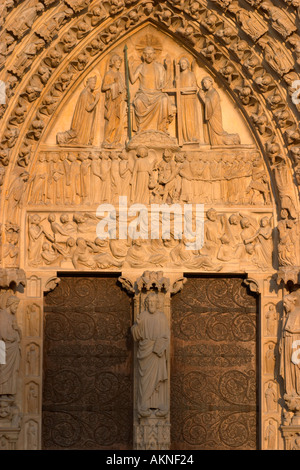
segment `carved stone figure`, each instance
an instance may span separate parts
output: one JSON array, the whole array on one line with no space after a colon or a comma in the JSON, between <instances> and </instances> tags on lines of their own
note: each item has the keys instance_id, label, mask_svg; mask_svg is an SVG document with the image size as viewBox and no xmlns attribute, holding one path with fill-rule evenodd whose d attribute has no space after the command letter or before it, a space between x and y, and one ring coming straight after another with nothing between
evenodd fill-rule
<instances>
[{"instance_id":1,"label":"carved stone figure","mask_svg":"<svg viewBox=\"0 0 300 470\"><path fill-rule=\"evenodd\" d=\"M145 204L149 204L149 200L150 194L149 190L150 176L153 170L154 166L156 162L152 163L151 162L148 157L148 149L145 147L139 147L137 150L135 163L134 165L132 177L131 196L131 200L136 203Z\"/></svg>"},{"instance_id":2,"label":"carved stone figure","mask_svg":"<svg viewBox=\"0 0 300 470\"><path fill-rule=\"evenodd\" d=\"M276 358L275 357L275 346L273 343L269 343L265 354L265 368L266 374L273 375L274 375L275 365Z\"/></svg>"},{"instance_id":3,"label":"carved stone figure","mask_svg":"<svg viewBox=\"0 0 300 470\"><path fill-rule=\"evenodd\" d=\"M28 376L37 376L39 371L38 369L39 365L39 355L37 347L33 344L31 344L27 352L26 359L26 372Z\"/></svg>"},{"instance_id":4,"label":"carved stone figure","mask_svg":"<svg viewBox=\"0 0 300 470\"><path fill-rule=\"evenodd\" d=\"M288 73L292 67L292 63L291 59L288 54L286 49L283 49L280 44L273 39L267 36L263 36L258 40L258 44L264 49L265 57L266 60L269 64L275 71L281 75Z\"/></svg>"},{"instance_id":5,"label":"carved stone figure","mask_svg":"<svg viewBox=\"0 0 300 470\"><path fill-rule=\"evenodd\" d=\"M137 354L139 375L138 387L139 395L139 399L138 410L141 417L145 417L150 416L153 410L157 417L163 417L168 413L169 405L167 402L167 387L168 375L167 352L169 347L170 333L167 319L164 313L159 311L157 294L150 292L145 301L145 306L146 310L139 315L131 330L134 340L138 342L138 350Z\"/></svg>"},{"instance_id":6,"label":"carved stone figure","mask_svg":"<svg viewBox=\"0 0 300 470\"><path fill-rule=\"evenodd\" d=\"M240 139L238 134L229 134L223 130L222 113L219 94L213 85L213 79L210 77L205 77L202 81L202 87L204 92L200 92L200 96L204 104L204 119L206 135L205 136L207 142L214 146L223 145L240 145Z\"/></svg>"},{"instance_id":7,"label":"carved stone figure","mask_svg":"<svg viewBox=\"0 0 300 470\"><path fill-rule=\"evenodd\" d=\"M165 67L155 60L155 51L153 47L146 47L143 52L143 63L138 66L134 72L131 65L129 69L130 79L132 84L136 83L139 79L139 89L136 94L133 101L137 132L148 130L167 132L168 126L173 115L173 112L169 96L162 91L165 87L167 83L167 76ZM131 59L128 61L132 63Z\"/></svg>"},{"instance_id":8,"label":"carved stone figure","mask_svg":"<svg viewBox=\"0 0 300 470\"><path fill-rule=\"evenodd\" d=\"M43 12L45 8L42 3L37 3L36 5L28 8L24 9L18 17L16 17L13 23L8 26L7 31L12 32L14 36L20 39L30 30L38 16L39 13Z\"/></svg>"},{"instance_id":9,"label":"carved stone figure","mask_svg":"<svg viewBox=\"0 0 300 470\"><path fill-rule=\"evenodd\" d=\"M46 156L43 151L39 156L38 162L35 167L34 174L30 178L29 182L30 186L29 195L29 199L30 203L35 204L46 204L46 183L47 171Z\"/></svg>"},{"instance_id":10,"label":"carved stone figure","mask_svg":"<svg viewBox=\"0 0 300 470\"><path fill-rule=\"evenodd\" d=\"M266 450L275 450L276 448L276 434L277 436L276 428L272 420L270 420L267 425L265 430L265 434Z\"/></svg>"},{"instance_id":11,"label":"carved stone figure","mask_svg":"<svg viewBox=\"0 0 300 470\"><path fill-rule=\"evenodd\" d=\"M0 310L0 339L5 342L6 352L6 364L0 364L0 395L15 395L17 391L17 377L20 361L20 347L21 333L16 320L16 314L20 300L16 296L12 295L7 298L5 309Z\"/></svg>"},{"instance_id":12,"label":"carved stone figure","mask_svg":"<svg viewBox=\"0 0 300 470\"><path fill-rule=\"evenodd\" d=\"M197 105L198 104L197 95L197 91L198 89L196 77L194 73L190 68L190 61L186 58L181 58L179 63L180 67L180 78L181 100L182 124L182 128L183 140L186 142L199 142L199 128L200 128Z\"/></svg>"},{"instance_id":13,"label":"carved stone figure","mask_svg":"<svg viewBox=\"0 0 300 470\"><path fill-rule=\"evenodd\" d=\"M176 164L173 159L173 153L169 150L165 150L163 155L163 159L158 166L158 181L160 185L161 189L159 192L162 196L162 203L173 201L175 194L176 175L178 174Z\"/></svg>"},{"instance_id":14,"label":"carved stone figure","mask_svg":"<svg viewBox=\"0 0 300 470\"><path fill-rule=\"evenodd\" d=\"M293 266L297 257L296 246L298 238L297 233L297 226L295 221L289 219L289 212L284 208L281 212L281 219L278 223L277 229L279 234L279 239L278 252L279 262L281 266Z\"/></svg>"},{"instance_id":15,"label":"carved stone figure","mask_svg":"<svg viewBox=\"0 0 300 470\"><path fill-rule=\"evenodd\" d=\"M38 432L37 423L34 421L30 420L27 425L26 435L27 449L30 450L37 450L38 446Z\"/></svg>"},{"instance_id":16,"label":"carved stone figure","mask_svg":"<svg viewBox=\"0 0 300 470\"><path fill-rule=\"evenodd\" d=\"M236 16L238 21L241 25L243 30L255 41L265 33L268 29L264 22L255 16L253 12L249 12L243 9L239 8L236 12Z\"/></svg>"},{"instance_id":17,"label":"carved stone figure","mask_svg":"<svg viewBox=\"0 0 300 470\"><path fill-rule=\"evenodd\" d=\"M268 309L265 315L266 321L266 334L269 336L277 336L277 320L276 309L275 305L271 304Z\"/></svg>"},{"instance_id":18,"label":"carved stone figure","mask_svg":"<svg viewBox=\"0 0 300 470\"><path fill-rule=\"evenodd\" d=\"M75 108L70 130L68 131L57 134L57 143L62 144L75 143L85 145L92 145L94 137L95 114L100 95L99 91L95 96L93 92L96 86L97 80L96 76L92 77L88 78L85 89L81 92Z\"/></svg>"},{"instance_id":19,"label":"carved stone figure","mask_svg":"<svg viewBox=\"0 0 300 470\"><path fill-rule=\"evenodd\" d=\"M266 408L268 413L269 412L276 411L277 407L277 394L275 390L274 391L273 383L269 381L268 386L265 392Z\"/></svg>"},{"instance_id":20,"label":"carved stone figure","mask_svg":"<svg viewBox=\"0 0 300 470\"><path fill-rule=\"evenodd\" d=\"M29 388L27 392L27 412L31 414L36 414L38 411L38 388L36 384L32 383L30 383L29 386Z\"/></svg>"},{"instance_id":21,"label":"carved stone figure","mask_svg":"<svg viewBox=\"0 0 300 470\"><path fill-rule=\"evenodd\" d=\"M297 294L293 293L285 296L283 302L286 315L280 347L280 374L284 381L284 389L288 397L300 397L300 363L299 354L300 336L300 309L297 303L298 299Z\"/></svg>"},{"instance_id":22,"label":"carved stone figure","mask_svg":"<svg viewBox=\"0 0 300 470\"><path fill-rule=\"evenodd\" d=\"M41 260L41 251L43 243L45 240L45 238L53 242L55 241L54 237L47 233L41 225L42 220L38 214L35 214L29 217L28 237L29 239L28 248L28 261L30 265L35 266L40 264Z\"/></svg>"},{"instance_id":23,"label":"carved stone figure","mask_svg":"<svg viewBox=\"0 0 300 470\"><path fill-rule=\"evenodd\" d=\"M6 266L11 266L9 267L17 266L19 261L19 235L20 229L17 225L11 224L6 224L5 231L5 242L3 245L3 258L5 261Z\"/></svg>"},{"instance_id":24,"label":"carved stone figure","mask_svg":"<svg viewBox=\"0 0 300 470\"><path fill-rule=\"evenodd\" d=\"M286 160L282 156L277 156L272 162L272 167L274 171L276 181L281 203L281 210L286 209L289 213L292 218L295 219L297 213L294 202L294 195L292 179Z\"/></svg>"},{"instance_id":25,"label":"carved stone figure","mask_svg":"<svg viewBox=\"0 0 300 470\"><path fill-rule=\"evenodd\" d=\"M282 9L275 6L270 2L265 1L261 4L261 8L269 14L269 18L271 19L273 28L277 30L285 39L292 34L297 29L295 25L291 20L287 14Z\"/></svg>"},{"instance_id":26,"label":"carved stone figure","mask_svg":"<svg viewBox=\"0 0 300 470\"><path fill-rule=\"evenodd\" d=\"M266 269L271 266L273 246L272 237L273 232L269 218L270 217L263 217L260 222L260 227L256 233L251 237L249 239L245 239L244 242L246 245L254 243L254 249L256 256L256 262L262 269Z\"/></svg>"},{"instance_id":27,"label":"carved stone figure","mask_svg":"<svg viewBox=\"0 0 300 470\"><path fill-rule=\"evenodd\" d=\"M105 74L102 85L102 90L105 94L105 112L104 117L105 121L104 136L104 141L103 146L107 148L115 147L120 145L123 136L125 123L125 102L126 92L124 79L120 70L122 63L122 58L116 54L111 57L109 64L109 71Z\"/></svg>"},{"instance_id":28,"label":"carved stone figure","mask_svg":"<svg viewBox=\"0 0 300 470\"><path fill-rule=\"evenodd\" d=\"M73 10L69 8L67 8L62 11L57 13L47 20L47 22L41 27L37 30L37 34L42 37L45 41L50 42L53 38L59 31L59 30L67 21L73 14Z\"/></svg>"},{"instance_id":29,"label":"carved stone figure","mask_svg":"<svg viewBox=\"0 0 300 470\"><path fill-rule=\"evenodd\" d=\"M8 220L13 223L18 222L19 218L19 212L22 206L23 201L25 193L26 184L29 178L29 173L26 171L21 172L12 182L8 192L7 201L8 199L7 206L7 210Z\"/></svg>"}]
</instances>

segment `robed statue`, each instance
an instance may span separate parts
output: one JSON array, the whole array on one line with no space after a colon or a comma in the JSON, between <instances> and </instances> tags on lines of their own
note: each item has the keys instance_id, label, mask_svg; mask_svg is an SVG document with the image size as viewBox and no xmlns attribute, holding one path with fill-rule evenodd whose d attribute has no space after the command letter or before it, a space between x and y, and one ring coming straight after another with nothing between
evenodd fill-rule
<instances>
[{"instance_id":1,"label":"robed statue","mask_svg":"<svg viewBox=\"0 0 300 470\"><path fill-rule=\"evenodd\" d=\"M134 70L129 66L129 73L130 81L133 85L139 80L139 88L134 98L133 102L135 125L137 132L150 130L167 132L169 125L173 118L174 110L169 95L163 91L167 84L168 80L166 68L160 63L156 61L155 52L154 47L146 47L143 52L142 57L143 62ZM129 59L129 65L133 60Z\"/></svg>"},{"instance_id":2,"label":"robed statue","mask_svg":"<svg viewBox=\"0 0 300 470\"><path fill-rule=\"evenodd\" d=\"M280 374L284 380L284 386L285 392L288 397L300 397L300 307L296 305L298 300L296 294L292 293L285 296L283 302L285 311L287 316L283 328L283 332L280 347L281 358L280 365Z\"/></svg>"},{"instance_id":3,"label":"robed statue","mask_svg":"<svg viewBox=\"0 0 300 470\"><path fill-rule=\"evenodd\" d=\"M94 76L87 79L85 88L80 94L77 102L75 108L71 124L70 130L63 132L57 134L57 143L61 145L71 144L88 145L92 145L94 140L95 126L96 110L100 97L100 93L98 92L94 94L97 82L97 77Z\"/></svg>"},{"instance_id":4,"label":"robed statue","mask_svg":"<svg viewBox=\"0 0 300 470\"><path fill-rule=\"evenodd\" d=\"M168 378L167 352L169 347L170 335L168 321L164 313L158 309L158 296L153 292L146 297L145 304L145 310L138 317L135 324L132 327L132 333L134 340L138 342L138 348L137 355L139 376L138 389L138 409L140 417L145 417L150 416L153 411L157 417L164 417L168 412L168 402L167 398L168 394L167 386Z\"/></svg>"},{"instance_id":5,"label":"robed statue","mask_svg":"<svg viewBox=\"0 0 300 470\"><path fill-rule=\"evenodd\" d=\"M212 78L208 76L202 80L202 91L200 91L199 95L203 103L204 109L204 136L206 142L213 146L236 145L240 145L240 138L238 134L228 134L223 127L221 103L219 94L214 87L214 82Z\"/></svg>"},{"instance_id":6,"label":"robed statue","mask_svg":"<svg viewBox=\"0 0 300 470\"><path fill-rule=\"evenodd\" d=\"M120 146L125 126L126 110L126 90L124 78L120 70L122 63L122 59L118 54L114 54L110 59L109 65L109 69L105 74L102 84L102 90L105 94L105 108L104 117L105 121L104 136L104 141L103 146L106 148L110 148Z\"/></svg>"},{"instance_id":7,"label":"robed statue","mask_svg":"<svg viewBox=\"0 0 300 470\"><path fill-rule=\"evenodd\" d=\"M6 308L0 310L0 340L4 342L5 346L5 363L0 365L0 395L15 395L17 391L17 375L20 363L20 345L21 333L16 320L16 313L20 301L16 296L12 295L8 297L6 304Z\"/></svg>"}]
</instances>

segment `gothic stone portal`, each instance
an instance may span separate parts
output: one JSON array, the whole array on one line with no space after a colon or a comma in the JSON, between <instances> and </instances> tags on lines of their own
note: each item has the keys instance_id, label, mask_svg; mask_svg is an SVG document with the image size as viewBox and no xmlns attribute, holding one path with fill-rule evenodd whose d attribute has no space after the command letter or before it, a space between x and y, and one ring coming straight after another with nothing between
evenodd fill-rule
<instances>
[{"instance_id":1,"label":"gothic stone portal","mask_svg":"<svg viewBox=\"0 0 300 470\"><path fill-rule=\"evenodd\" d=\"M132 449L133 410L132 371L132 350L129 331L132 321L130 299L117 283L116 278L78 277L64 277L59 286L45 297L44 362L43 423L43 449L57 450L62 449L92 449L96 450L115 449L123 450Z\"/></svg>"},{"instance_id":2,"label":"gothic stone portal","mask_svg":"<svg viewBox=\"0 0 300 470\"><path fill-rule=\"evenodd\" d=\"M253 294L249 295L241 278L211 277L207 278L190 278L183 290L172 299L172 327L173 341L171 365L171 430L172 448L178 450L211 449L226 450L232 449L248 450L257 448L258 411L257 406L257 300Z\"/></svg>"}]
</instances>

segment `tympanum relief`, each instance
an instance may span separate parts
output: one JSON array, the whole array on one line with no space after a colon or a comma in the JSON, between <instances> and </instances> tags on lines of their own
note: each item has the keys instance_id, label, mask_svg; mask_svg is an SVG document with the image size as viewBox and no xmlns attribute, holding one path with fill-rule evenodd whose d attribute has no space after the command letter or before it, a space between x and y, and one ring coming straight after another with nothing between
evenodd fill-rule
<instances>
[{"instance_id":1,"label":"tympanum relief","mask_svg":"<svg viewBox=\"0 0 300 470\"><path fill-rule=\"evenodd\" d=\"M81 270L103 270L108 269L118 271L122 268L162 267L172 269L182 266L187 270L220 271L244 269L270 271L273 265L273 221L271 212L267 215L257 212L224 210L219 212L212 208L205 213L204 228L204 244L202 248L189 249L190 241L186 238L179 239L172 229L172 220L170 234L164 233L162 239L151 239L151 221L148 215L141 222L142 227L135 237L124 239L116 237L104 240L96 235L97 226L101 218L96 216L94 212L81 212L67 211L53 212L48 216L43 212L29 213L27 219L27 262L29 268L57 268ZM121 208L116 214L116 218L112 220L109 230L118 236L120 218L124 215ZM128 234L136 222L136 216L128 216ZM160 213L162 225L166 216L170 216L169 211Z\"/></svg>"},{"instance_id":2,"label":"tympanum relief","mask_svg":"<svg viewBox=\"0 0 300 470\"><path fill-rule=\"evenodd\" d=\"M182 47L149 26L122 43L92 69L72 94L64 100L56 119L36 153L35 162L29 174L25 171L11 184L8 220L14 225L26 199L30 209L26 219L27 233L25 260L28 267L88 270L152 267L166 267L183 266L188 270L220 271L230 265L229 270L240 269L250 265L253 270L273 270L273 242L275 221L272 206L272 190L269 171L239 112L235 109L229 97L201 63ZM110 204L116 207L116 225L123 215L118 205L121 199L126 197L127 205L178 205L183 209L185 204L204 204L206 213L204 226L205 242L202 250L186 250L188 239L178 239L175 233L152 240L150 234L150 217L144 221L140 237L117 237L103 240L97 237L96 228L101 218L96 216L99 204ZM18 236L12 237L10 229L5 257L8 263L16 263L18 258ZM288 218L291 224L291 208L290 203ZM128 226L135 219L129 215ZM25 181L29 190L24 195ZM283 201L289 201L288 197L283 194Z\"/></svg>"}]
</instances>

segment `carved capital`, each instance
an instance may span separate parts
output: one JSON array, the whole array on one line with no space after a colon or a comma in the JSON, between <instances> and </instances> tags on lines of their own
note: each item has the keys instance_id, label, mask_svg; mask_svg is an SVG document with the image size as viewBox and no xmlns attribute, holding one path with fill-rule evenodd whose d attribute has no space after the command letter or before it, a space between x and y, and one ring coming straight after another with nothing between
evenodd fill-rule
<instances>
[{"instance_id":1,"label":"carved capital","mask_svg":"<svg viewBox=\"0 0 300 470\"><path fill-rule=\"evenodd\" d=\"M0 268L0 288L5 289L10 288L13 283L17 289L19 285L26 286L26 276L24 270L16 268Z\"/></svg>"},{"instance_id":2,"label":"carved capital","mask_svg":"<svg viewBox=\"0 0 300 470\"><path fill-rule=\"evenodd\" d=\"M277 275L277 282L279 286L282 282L286 285L289 283L296 285L300 283L300 269L299 265L294 267L290 267L280 268Z\"/></svg>"},{"instance_id":3,"label":"carved capital","mask_svg":"<svg viewBox=\"0 0 300 470\"><path fill-rule=\"evenodd\" d=\"M164 276L162 271L156 272L152 271L145 271L143 275L136 280L136 285L138 292L145 291L149 291L154 288L161 292L163 291L168 292L170 288L170 279Z\"/></svg>"}]
</instances>

